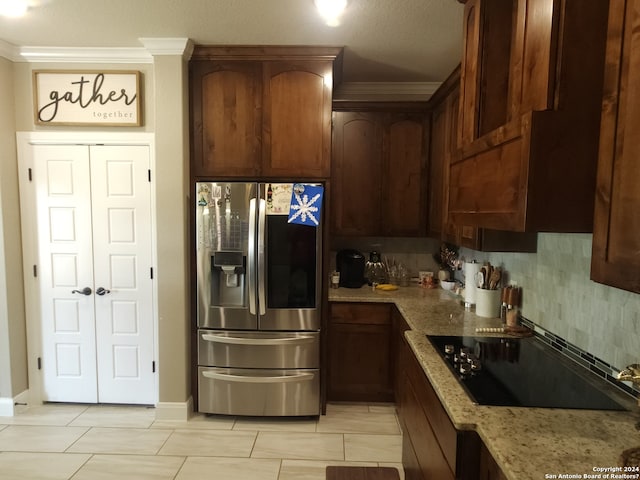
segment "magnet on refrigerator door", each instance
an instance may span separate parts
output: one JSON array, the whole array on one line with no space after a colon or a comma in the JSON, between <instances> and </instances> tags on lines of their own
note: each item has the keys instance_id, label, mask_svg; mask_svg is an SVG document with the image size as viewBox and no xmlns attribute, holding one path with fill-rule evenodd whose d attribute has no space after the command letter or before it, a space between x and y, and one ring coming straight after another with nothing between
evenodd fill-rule
<instances>
[{"instance_id":1,"label":"magnet on refrigerator door","mask_svg":"<svg viewBox=\"0 0 640 480\"><path fill-rule=\"evenodd\" d=\"M291 200L288 223L293 223L317 227L320 223L321 217L321 209L324 189L323 186L315 185L294 184Z\"/></svg>"}]
</instances>

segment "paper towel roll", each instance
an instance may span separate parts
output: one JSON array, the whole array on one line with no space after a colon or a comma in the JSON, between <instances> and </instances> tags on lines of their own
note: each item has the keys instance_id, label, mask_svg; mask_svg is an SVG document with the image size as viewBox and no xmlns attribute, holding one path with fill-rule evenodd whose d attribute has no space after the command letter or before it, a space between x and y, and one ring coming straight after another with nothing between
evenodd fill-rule
<instances>
[{"instance_id":1,"label":"paper towel roll","mask_svg":"<svg viewBox=\"0 0 640 480\"><path fill-rule=\"evenodd\" d=\"M464 298L465 304L470 305L476 305L476 294L477 286L475 278L480 269L480 264L476 262L466 262L464 266L465 284L464 294Z\"/></svg>"}]
</instances>

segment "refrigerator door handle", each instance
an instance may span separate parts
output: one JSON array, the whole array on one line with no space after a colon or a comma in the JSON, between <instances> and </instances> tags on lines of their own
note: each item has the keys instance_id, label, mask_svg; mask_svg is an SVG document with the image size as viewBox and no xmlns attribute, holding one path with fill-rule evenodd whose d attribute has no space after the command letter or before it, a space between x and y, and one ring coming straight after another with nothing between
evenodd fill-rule
<instances>
[{"instance_id":1,"label":"refrigerator door handle","mask_svg":"<svg viewBox=\"0 0 640 480\"><path fill-rule=\"evenodd\" d=\"M266 201L260 198L259 203L258 232L258 299L259 315L266 315L266 297L265 293L266 273L265 269L266 265L265 258L265 238L266 234L265 230L266 220Z\"/></svg>"},{"instance_id":2,"label":"refrigerator door handle","mask_svg":"<svg viewBox=\"0 0 640 480\"><path fill-rule=\"evenodd\" d=\"M284 383L306 381L314 380L314 373L303 373L294 375L274 376L254 376L234 375L204 370L206 371L202 371L202 375L207 378L218 380L246 383Z\"/></svg>"},{"instance_id":3,"label":"refrigerator door handle","mask_svg":"<svg viewBox=\"0 0 640 480\"><path fill-rule=\"evenodd\" d=\"M272 338L268 339L260 338L251 338L227 336L211 334L202 334L202 339L206 341L228 344L243 345L278 345L301 344L314 342L316 339L311 336L304 336L280 338Z\"/></svg>"},{"instance_id":4,"label":"refrigerator door handle","mask_svg":"<svg viewBox=\"0 0 640 480\"><path fill-rule=\"evenodd\" d=\"M249 301L249 313L252 315L256 315L257 311L256 292L256 202L257 202L256 198L250 199L249 218L248 256L248 264L247 268Z\"/></svg>"}]
</instances>

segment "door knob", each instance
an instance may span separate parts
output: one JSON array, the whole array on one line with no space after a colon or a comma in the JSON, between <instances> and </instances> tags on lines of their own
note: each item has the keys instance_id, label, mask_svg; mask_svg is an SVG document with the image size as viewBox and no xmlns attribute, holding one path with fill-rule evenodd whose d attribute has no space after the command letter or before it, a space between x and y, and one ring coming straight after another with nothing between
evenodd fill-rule
<instances>
[{"instance_id":1,"label":"door knob","mask_svg":"<svg viewBox=\"0 0 640 480\"><path fill-rule=\"evenodd\" d=\"M86 287L81 290L72 290L72 293L78 293L86 296L91 295L92 291L93 290L89 287Z\"/></svg>"},{"instance_id":2,"label":"door knob","mask_svg":"<svg viewBox=\"0 0 640 480\"><path fill-rule=\"evenodd\" d=\"M106 289L102 287L100 287L96 290L96 294L102 296L106 294L112 293L109 291L111 290Z\"/></svg>"}]
</instances>

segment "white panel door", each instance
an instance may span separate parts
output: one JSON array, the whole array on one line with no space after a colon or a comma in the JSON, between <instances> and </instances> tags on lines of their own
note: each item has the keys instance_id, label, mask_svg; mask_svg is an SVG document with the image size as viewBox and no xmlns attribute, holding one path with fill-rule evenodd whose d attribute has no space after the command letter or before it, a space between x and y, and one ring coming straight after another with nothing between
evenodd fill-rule
<instances>
[{"instance_id":1,"label":"white panel door","mask_svg":"<svg viewBox=\"0 0 640 480\"><path fill-rule=\"evenodd\" d=\"M93 264L89 170L89 151L87 146L33 146L35 157L34 179L36 190L39 255L38 276L40 280L40 292L42 335L42 359L44 400L51 401L97 402L97 391L93 281ZM78 293L88 287L92 292L88 294Z\"/></svg>"},{"instance_id":2,"label":"white panel door","mask_svg":"<svg viewBox=\"0 0 640 480\"><path fill-rule=\"evenodd\" d=\"M151 241L151 191L148 176L150 153L148 146L98 146L38 145L34 147L34 178L38 214L39 271L42 323L44 400L65 402L151 404L155 402L155 374L152 369L154 337Z\"/></svg>"},{"instance_id":3,"label":"white panel door","mask_svg":"<svg viewBox=\"0 0 640 480\"><path fill-rule=\"evenodd\" d=\"M91 151L93 234L97 348L98 370L98 397L100 402L154 404L153 343L154 335L151 268L151 217L150 204L151 192L148 174L150 153L148 146L92 146Z\"/></svg>"}]
</instances>

